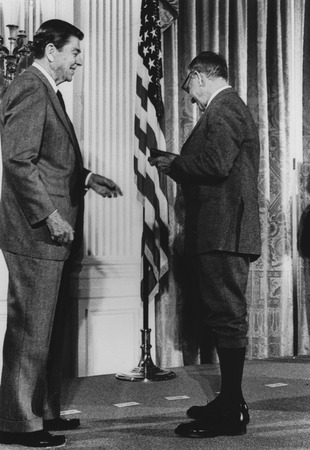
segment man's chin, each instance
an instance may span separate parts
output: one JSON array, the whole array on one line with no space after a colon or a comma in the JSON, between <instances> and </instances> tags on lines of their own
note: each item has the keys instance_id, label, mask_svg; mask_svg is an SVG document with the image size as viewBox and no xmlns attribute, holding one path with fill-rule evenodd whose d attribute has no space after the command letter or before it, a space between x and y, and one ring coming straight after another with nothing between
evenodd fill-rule
<instances>
[{"instance_id":1,"label":"man's chin","mask_svg":"<svg viewBox=\"0 0 310 450\"><path fill-rule=\"evenodd\" d=\"M73 77L75 73L76 72L71 72L71 70L68 74L67 72L66 81L70 82L71 80L72 82Z\"/></svg>"}]
</instances>

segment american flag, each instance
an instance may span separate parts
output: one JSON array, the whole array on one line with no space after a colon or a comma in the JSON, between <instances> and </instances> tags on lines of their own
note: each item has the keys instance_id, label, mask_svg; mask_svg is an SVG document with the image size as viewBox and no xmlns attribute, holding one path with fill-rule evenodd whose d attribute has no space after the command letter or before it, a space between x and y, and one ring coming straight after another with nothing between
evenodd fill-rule
<instances>
[{"instance_id":1,"label":"american flag","mask_svg":"<svg viewBox=\"0 0 310 450\"><path fill-rule=\"evenodd\" d=\"M146 301L159 293L160 281L168 270L168 204L166 192L166 181L165 176L159 175L156 168L151 166L148 161L150 147L154 147L162 150L166 150L165 140L161 124L163 113L163 105L161 93L162 69L161 35L158 0L142 0L141 11L141 20L138 47L138 59L136 93L137 93L135 116L135 141L134 168L139 200L143 206L142 264L143 269L141 290L142 300Z\"/></svg>"}]
</instances>

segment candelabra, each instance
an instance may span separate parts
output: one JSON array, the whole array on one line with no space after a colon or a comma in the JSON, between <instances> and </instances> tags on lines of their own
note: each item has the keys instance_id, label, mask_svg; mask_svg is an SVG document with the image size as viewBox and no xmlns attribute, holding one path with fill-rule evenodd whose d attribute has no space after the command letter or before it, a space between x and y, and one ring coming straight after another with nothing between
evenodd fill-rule
<instances>
[{"instance_id":1,"label":"candelabra","mask_svg":"<svg viewBox=\"0 0 310 450\"><path fill-rule=\"evenodd\" d=\"M16 76L33 63L33 52L32 41L26 42L27 35L23 29L18 32L19 26L15 25L6 25L9 29L9 49L4 46L4 38L0 34L0 99L1 99L6 89Z\"/></svg>"}]
</instances>

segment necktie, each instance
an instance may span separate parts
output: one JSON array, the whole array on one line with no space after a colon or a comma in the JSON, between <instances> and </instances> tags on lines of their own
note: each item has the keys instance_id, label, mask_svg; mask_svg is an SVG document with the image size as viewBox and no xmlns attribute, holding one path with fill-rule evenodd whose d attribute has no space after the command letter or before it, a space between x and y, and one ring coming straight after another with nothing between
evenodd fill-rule
<instances>
[{"instance_id":1,"label":"necktie","mask_svg":"<svg viewBox=\"0 0 310 450\"><path fill-rule=\"evenodd\" d=\"M56 94L67 119L68 124L71 131L71 134L70 134L73 141L74 147L76 150L77 148L77 154L80 161L81 166L83 166L83 161L82 163L81 155L78 142L75 133L74 128L69 117L66 112L65 101L64 103L63 97L60 91L58 89L56 93Z\"/></svg>"},{"instance_id":2,"label":"necktie","mask_svg":"<svg viewBox=\"0 0 310 450\"><path fill-rule=\"evenodd\" d=\"M63 110L64 110L64 111L66 115L66 109L62 94L61 93L58 89L56 94L58 98Z\"/></svg>"}]
</instances>

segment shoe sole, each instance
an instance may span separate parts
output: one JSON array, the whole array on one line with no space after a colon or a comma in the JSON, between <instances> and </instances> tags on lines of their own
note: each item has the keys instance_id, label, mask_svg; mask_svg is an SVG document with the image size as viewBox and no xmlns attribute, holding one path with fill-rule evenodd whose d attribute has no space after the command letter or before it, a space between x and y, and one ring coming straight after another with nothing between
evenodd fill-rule
<instances>
[{"instance_id":1,"label":"shoe sole","mask_svg":"<svg viewBox=\"0 0 310 450\"><path fill-rule=\"evenodd\" d=\"M197 439L206 438L212 438L222 436L238 436L245 435L246 433L246 429L243 429L239 431L228 430L225 432L219 432L221 431L216 432L215 429L212 433L212 431L204 433L186 433L186 434L175 432L178 436L188 438L193 438Z\"/></svg>"},{"instance_id":2,"label":"shoe sole","mask_svg":"<svg viewBox=\"0 0 310 450\"><path fill-rule=\"evenodd\" d=\"M203 415L194 415L186 414L188 418L195 420L209 420L210 417L208 416L204 417ZM250 423L250 418L246 419L244 419L244 424L247 425Z\"/></svg>"}]
</instances>

